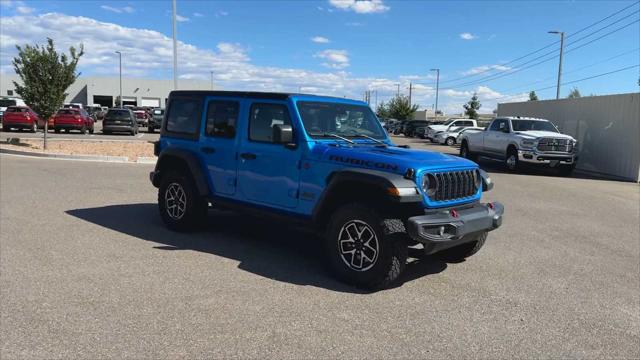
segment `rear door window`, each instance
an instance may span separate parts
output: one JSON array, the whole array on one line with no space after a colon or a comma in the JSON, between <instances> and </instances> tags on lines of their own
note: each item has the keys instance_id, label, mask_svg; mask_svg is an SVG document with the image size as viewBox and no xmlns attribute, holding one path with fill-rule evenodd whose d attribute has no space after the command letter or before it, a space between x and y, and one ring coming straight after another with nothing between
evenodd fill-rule
<instances>
[{"instance_id":1,"label":"rear door window","mask_svg":"<svg viewBox=\"0 0 640 360\"><path fill-rule=\"evenodd\" d=\"M6 112L20 113L24 113L28 111L26 108L10 107L6 109Z\"/></svg>"},{"instance_id":2,"label":"rear door window","mask_svg":"<svg viewBox=\"0 0 640 360\"><path fill-rule=\"evenodd\" d=\"M183 97L177 97L172 99L168 111L166 126L166 130L169 132L191 136L197 135L201 118L201 104L200 99Z\"/></svg>"},{"instance_id":3,"label":"rear door window","mask_svg":"<svg viewBox=\"0 0 640 360\"><path fill-rule=\"evenodd\" d=\"M206 135L209 136L231 138L235 137L235 132L239 110L239 103L234 101L217 101L209 101L207 109L206 124Z\"/></svg>"}]
</instances>

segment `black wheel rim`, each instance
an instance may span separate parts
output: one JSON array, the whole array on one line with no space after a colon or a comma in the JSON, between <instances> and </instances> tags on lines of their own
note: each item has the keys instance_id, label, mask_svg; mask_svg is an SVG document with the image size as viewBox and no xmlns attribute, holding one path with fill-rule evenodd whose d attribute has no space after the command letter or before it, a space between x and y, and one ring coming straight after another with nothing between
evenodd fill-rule
<instances>
[{"instance_id":1,"label":"black wheel rim","mask_svg":"<svg viewBox=\"0 0 640 360\"><path fill-rule=\"evenodd\" d=\"M339 252L342 260L349 268L355 271L366 271L372 268L375 264L377 260L379 251L379 242L375 232L372 227L365 222L360 220L352 220L345 223L340 230L338 237Z\"/></svg>"}]
</instances>

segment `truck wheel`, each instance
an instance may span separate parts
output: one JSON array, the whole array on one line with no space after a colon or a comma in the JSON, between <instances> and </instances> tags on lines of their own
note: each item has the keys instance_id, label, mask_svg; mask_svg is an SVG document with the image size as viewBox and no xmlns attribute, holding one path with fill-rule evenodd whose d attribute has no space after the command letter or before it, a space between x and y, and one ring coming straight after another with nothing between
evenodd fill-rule
<instances>
[{"instance_id":1,"label":"truck wheel","mask_svg":"<svg viewBox=\"0 0 640 360\"><path fill-rule=\"evenodd\" d=\"M481 249L485 242L487 237L487 232L482 232L481 234L477 235L474 241L470 242L448 249L441 251L437 255L446 260L455 262L463 260L477 253Z\"/></svg>"},{"instance_id":2,"label":"truck wheel","mask_svg":"<svg viewBox=\"0 0 640 360\"><path fill-rule=\"evenodd\" d=\"M506 158L505 159L505 165L508 170L514 172L518 170L519 166L518 153L516 149L512 147L508 149Z\"/></svg>"},{"instance_id":3,"label":"truck wheel","mask_svg":"<svg viewBox=\"0 0 640 360\"><path fill-rule=\"evenodd\" d=\"M558 174L562 176L571 176L571 175L575 169L576 165L574 164L570 165L559 166L557 170Z\"/></svg>"},{"instance_id":4,"label":"truck wheel","mask_svg":"<svg viewBox=\"0 0 640 360\"><path fill-rule=\"evenodd\" d=\"M460 157L465 158L470 160L475 161L477 160L477 156L475 154L471 153L468 147L468 145L466 141L463 141L463 142L460 148Z\"/></svg>"},{"instance_id":5,"label":"truck wheel","mask_svg":"<svg viewBox=\"0 0 640 360\"><path fill-rule=\"evenodd\" d=\"M363 204L354 203L343 206L334 213L329 222L325 237L325 242L329 268L340 280L358 287L368 289L380 289L388 287L394 283L405 268L408 254L407 237L403 223L397 219L385 219L377 214L371 207Z\"/></svg>"},{"instance_id":6,"label":"truck wheel","mask_svg":"<svg viewBox=\"0 0 640 360\"><path fill-rule=\"evenodd\" d=\"M446 142L445 140L446 145L451 146L455 145L456 142L454 138L452 137L450 137L446 139Z\"/></svg>"},{"instance_id":7,"label":"truck wheel","mask_svg":"<svg viewBox=\"0 0 640 360\"><path fill-rule=\"evenodd\" d=\"M190 176L177 172L171 172L162 177L158 193L158 204L161 217L168 228L174 231L184 232L195 230L203 221L206 217L207 213L208 205L205 199L198 195L196 187Z\"/></svg>"}]
</instances>

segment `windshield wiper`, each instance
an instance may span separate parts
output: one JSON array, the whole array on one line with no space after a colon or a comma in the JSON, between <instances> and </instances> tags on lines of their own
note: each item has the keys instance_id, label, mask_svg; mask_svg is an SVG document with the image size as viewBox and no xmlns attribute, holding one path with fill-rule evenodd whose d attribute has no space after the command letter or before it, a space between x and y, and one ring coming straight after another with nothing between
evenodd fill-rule
<instances>
[{"instance_id":1,"label":"windshield wiper","mask_svg":"<svg viewBox=\"0 0 640 360\"><path fill-rule=\"evenodd\" d=\"M386 147L387 147L387 144L382 141L378 139L376 139L367 135L361 134L354 134L353 137L360 137L368 139Z\"/></svg>"},{"instance_id":2,"label":"windshield wiper","mask_svg":"<svg viewBox=\"0 0 640 360\"><path fill-rule=\"evenodd\" d=\"M333 133L323 133L322 136L325 137L332 137L340 139L345 141L351 144L356 144L353 141L346 138Z\"/></svg>"}]
</instances>

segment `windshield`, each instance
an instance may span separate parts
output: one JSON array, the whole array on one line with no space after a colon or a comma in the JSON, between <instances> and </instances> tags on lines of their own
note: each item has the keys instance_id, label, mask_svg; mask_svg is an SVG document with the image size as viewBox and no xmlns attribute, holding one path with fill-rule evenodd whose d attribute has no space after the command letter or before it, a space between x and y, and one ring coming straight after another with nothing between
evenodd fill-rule
<instances>
[{"instance_id":1,"label":"windshield","mask_svg":"<svg viewBox=\"0 0 640 360\"><path fill-rule=\"evenodd\" d=\"M447 120L445 123L441 124L446 126L452 123L455 119L449 119L451 120Z\"/></svg>"},{"instance_id":2,"label":"windshield","mask_svg":"<svg viewBox=\"0 0 640 360\"><path fill-rule=\"evenodd\" d=\"M297 105L305 129L309 136L314 137L324 137L328 134L332 134L348 138L349 137L368 136L377 139L386 139L385 133L376 117L370 108L366 106L344 104L323 102L298 102Z\"/></svg>"},{"instance_id":3,"label":"windshield","mask_svg":"<svg viewBox=\"0 0 640 360\"><path fill-rule=\"evenodd\" d=\"M26 108L14 107L10 107L5 111L10 112L17 112L15 113L27 112L27 110Z\"/></svg>"},{"instance_id":4,"label":"windshield","mask_svg":"<svg viewBox=\"0 0 640 360\"><path fill-rule=\"evenodd\" d=\"M0 100L0 107L4 107L15 106L16 104L16 100L8 99L4 99Z\"/></svg>"},{"instance_id":5,"label":"windshield","mask_svg":"<svg viewBox=\"0 0 640 360\"><path fill-rule=\"evenodd\" d=\"M542 131L559 132L552 123L547 121L531 120L512 120L513 131L529 131L531 130Z\"/></svg>"}]
</instances>

